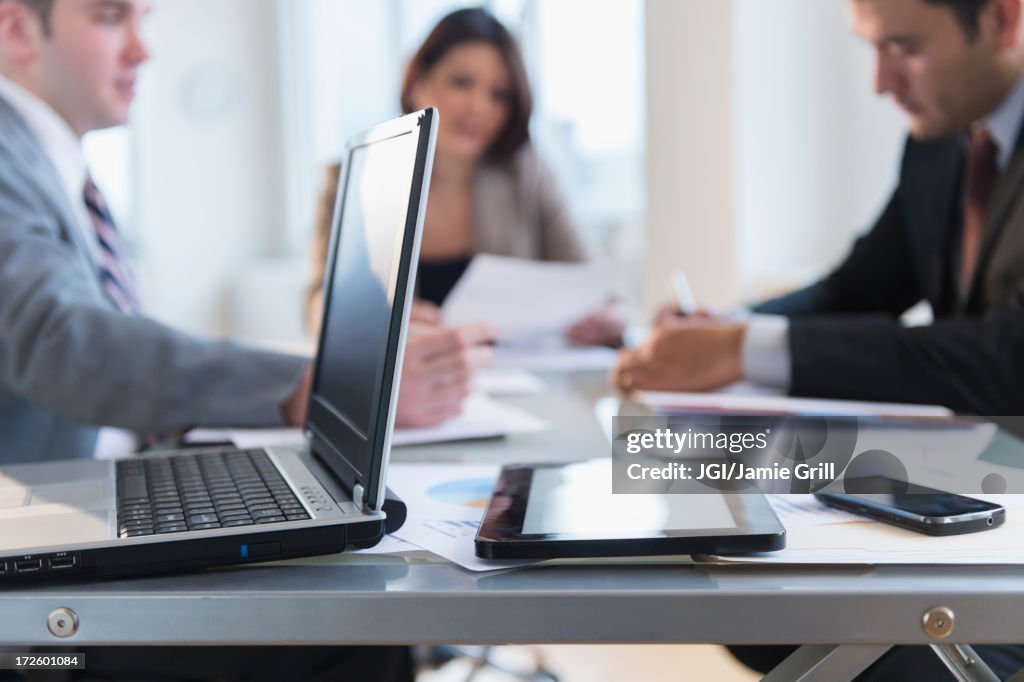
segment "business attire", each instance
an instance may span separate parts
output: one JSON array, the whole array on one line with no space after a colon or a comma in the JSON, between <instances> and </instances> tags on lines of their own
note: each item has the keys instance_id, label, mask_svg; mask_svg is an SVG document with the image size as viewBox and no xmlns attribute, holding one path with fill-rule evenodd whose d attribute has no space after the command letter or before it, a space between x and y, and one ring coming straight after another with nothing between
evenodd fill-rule
<instances>
[{"instance_id":1,"label":"business attire","mask_svg":"<svg viewBox=\"0 0 1024 682\"><path fill-rule=\"evenodd\" d=\"M982 123L994 140L996 177L992 177L982 222L972 208L967 159L972 148L963 134L928 142L907 141L897 188L875 226L857 241L845 261L823 280L807 288L754 307L755 312L783 317L754 318L743 352L748 379L788 389L795 396L942 404L959 412L987 415L1021 414L1024 409L1024 277L1024 149L1019 132L1024 124L1024 79L1000 108ZM898 323L898 316L923 299L930 303L937 321L927 327L905 328ZM978 224L973 242L963 233L973 216Z\"/></svg>"},{"instance_id":2,"label":"business attire","mask_svg":"<svg viewBox=\"0 0 1024 682\"><path fill-rule=\"evenodd\" d=\"M583 261L588 255L551 171L532 147L527 144L505 163L483 163L476 171L473 188L473 251L450 260L436 262L420 259L417 295L440 306L471 261L473 255L480 253L543 261ZM340 173L340 164L328 167L325 185L319 205L312 260L311 294L322 288L324 267Z\"/></svg>"},{"instance_id":3,"label":"business attire","mask_svg":"<svg viewBox=\"0 0 1024 682\"><path fill-rule=\"evenodd\" d=\"M553 173L531 146L527 144L508 162L501 164L483 164L477 171L474 198L474 252L544 261L583 261L587 254Z\"/></svg>"},{"instance_id":4,"label":"business attire","mask_svg":"<svg viewBox=\"0 0 1024 682\"><path fill-rule=\"evenodd\" d=\"M281 423L280 406L295 388L307 363L306 359L256 350L228 341L203 341L142 317L114 225L98 191L86 174L78 139L57 114L32 95L0 76L0 464L93 456L100 425L112 425L139 432L165 431L193 425L272 425ZM410 682L415 674L408 647L283 647L275 650L238 647L146 648L88 648L89 671L69 671L63 680L189 679L194 680L379 680Z\"/></svg>"},{"instance_id":5,"label":"business attire","mask_svg":"<svg viewBox=\"0 0 1024 682\"><path fill-rule=\"evenodd\" d=\"M100 426L112 426L142 433L164 432L196 425L271 425L281 423L280 406L296 385L307 362L301 358L260 351L229 341L206 341L177 331L139 315L125 266L111 255L120 249L104 240L116 235L94 186L88 178L77 137L53 110L16 84L0 77L0 464L94 456Z\"/></svg>"},{"instance_id":6,"label":"business attire","mask_svg":"<svg viewBox=\"0 0 1024 682\"><path fill-rule=\"evenodd\" d=\"M875 226L857 241L844 262L822 281L796 292L758 305L743 350L748 379L787 388L791 394L817 397L943 404L957 411L991 416L1021 414L1024 407L1024 262L1024 100L1023 78L1002 105L971 132L928 142L907 141L897 188ZM915 679L950 680L954 679L938 658L926 647L895 647L856 679L866 681ZM976 651L1002 680L1024 668L1024 646L979 646ZM782 661L794 647L729 647L735 656L749 666L764 673ZM927 327L903 328L897 317L923 299L930 303L937 321Z\"/></svg>"}]
</instances>

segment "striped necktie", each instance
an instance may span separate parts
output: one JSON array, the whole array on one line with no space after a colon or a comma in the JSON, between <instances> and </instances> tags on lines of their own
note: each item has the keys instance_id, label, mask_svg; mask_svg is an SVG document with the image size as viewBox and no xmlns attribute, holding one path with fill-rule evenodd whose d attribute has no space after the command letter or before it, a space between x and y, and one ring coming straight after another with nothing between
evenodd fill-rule
<instances>
[{"instance_id":1,"label":"striped necktie","mask_svg":"<svg viewBox=\"0 0 1024 682\"><path fill-rule=\"evenodd\" d=\"M99 268L102 285L107 296L121 312L131 315L139 314L141 308L125 257L124 250L120 237L102 194L91 178L87 178L83 193L84 199L99 245Z\"/></svg>"},{"instance_id":2,"label":"striped necktie","mask_svg":"<svg viewBox=\"0 0 1024 682\"><path fill-rule=\"evenodd\" d=\"M118 310L127 315L137 315L141 313L141 306L137 296L129 268L124 256L124 250L120 237L106 203L102 195L92 179L87 177L83 192L84 200L99 243L99 260L98 264L102 285L105 293ZM152 432L141 432L136 434L139 450L145 450L155 447L167 439L167 434Z\"/></svg>"}]
</instances>

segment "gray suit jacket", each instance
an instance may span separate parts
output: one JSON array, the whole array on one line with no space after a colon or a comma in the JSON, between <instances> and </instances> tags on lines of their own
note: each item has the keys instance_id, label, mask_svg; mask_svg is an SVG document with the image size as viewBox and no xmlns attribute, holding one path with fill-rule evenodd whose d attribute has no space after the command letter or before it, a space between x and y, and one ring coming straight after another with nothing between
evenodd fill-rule
<instances>
[{"instance_id":1,"label":"gray suit jacket","mask_svg":"<svg viewBox=\"0 0 1024 682\"><path fill-rule=\"evenodd\" d=\"M106 298L88 245L83 239L55 169L22 117L0 96L0 464L92 456L99 426L114 426L141 432L167 431L195 425L270 425L281 423L279 407L297 383L305 364L304 359L255 350L227 341L205 341L173 330L147 318L122 315Z\"/></svg>"}]
</instances>

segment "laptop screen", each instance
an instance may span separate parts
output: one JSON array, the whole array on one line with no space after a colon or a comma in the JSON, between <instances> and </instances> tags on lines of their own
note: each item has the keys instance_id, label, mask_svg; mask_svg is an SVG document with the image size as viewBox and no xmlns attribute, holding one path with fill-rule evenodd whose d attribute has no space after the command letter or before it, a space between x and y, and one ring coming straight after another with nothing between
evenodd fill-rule
<instances>
[{"instance_id":1,"label":"laptop screen","mask_svg":"<svg viewBox=\"0 0 1024 682\"><path fill-rule=\"evenodd\" d=\"M428 114L411 115L376 128L348 145L335 211L332 241L326 272L322 329L310 403L308 427L313 436L314 451L348 484L361 483L372 498L371 486L378 484L390 421L388 412L397 379L395 374L404 310L413 268L421 201L425 202L424 181L432 117Z\"/></svg>"}]
</instances>

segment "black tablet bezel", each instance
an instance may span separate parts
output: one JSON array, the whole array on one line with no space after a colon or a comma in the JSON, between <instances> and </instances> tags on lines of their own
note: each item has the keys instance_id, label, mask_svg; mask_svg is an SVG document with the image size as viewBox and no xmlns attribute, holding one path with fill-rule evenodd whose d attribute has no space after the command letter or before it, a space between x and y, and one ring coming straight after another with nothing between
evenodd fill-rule
<instances>
[{"instance_id":1,"label":"black tablet bezel","mask_svg":"<svg viewBox=\"0 0 1024 682\"><path fill-rule=\"evenodd\" d=\"M598 537L573 534L526 534L522 533L534 471L541 469L561 468L580 464L570 463L505 466L501 471L475 540L476 556L487 559L530 559L697 554L741 554L779 550L785 547L785 531L762 493L756 492L734 493L688 493L693 494L723 495L736 522L735 528L666 529L650 535L631 537Z\"/></svg>"}]
</instances>

